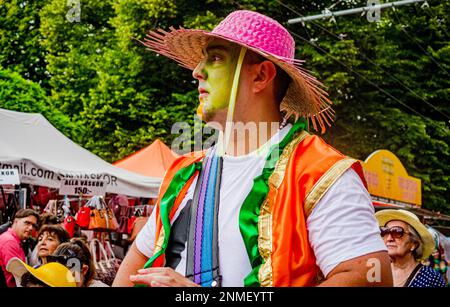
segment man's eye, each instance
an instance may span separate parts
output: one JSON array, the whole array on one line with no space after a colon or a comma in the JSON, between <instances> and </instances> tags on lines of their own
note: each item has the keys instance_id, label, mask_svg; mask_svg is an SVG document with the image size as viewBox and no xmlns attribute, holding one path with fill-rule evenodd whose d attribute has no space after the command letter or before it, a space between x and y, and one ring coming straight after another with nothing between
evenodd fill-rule
<instances>
[{"instance_id":1,"label":"man's eye","mask_svg":"<svg viewBox=\"0 0 450 307\"><path fill-rule=\"evenodd\" d=\"M220 56L216 55L211 55L210 58L211 61L214 62L220 61L222 58Z\"/></svg>"}]
</instances>

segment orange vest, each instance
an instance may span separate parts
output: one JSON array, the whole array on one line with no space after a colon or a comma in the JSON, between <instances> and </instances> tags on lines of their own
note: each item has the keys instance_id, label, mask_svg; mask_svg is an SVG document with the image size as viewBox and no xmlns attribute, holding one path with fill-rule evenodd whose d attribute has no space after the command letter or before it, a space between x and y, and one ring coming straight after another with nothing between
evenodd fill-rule
<instances>
[{"instance_id":1,"label":"orange vest","mask_svg":"<svg viewBox=\"0 0 450 307\"><path fill-rule=\"evenodd\" d=\"M260 206L257 229L257 245L250 248L257 248L263 263L255 269L253 279L258 281L250 285L273 286L313 286L317 284L320 272L316 264L316 260L308 239L307 218L313 209L334 182L350 167L356 171L366 187L366 184L361 165L357 160L345 156L326 143L319 137L302 131L285 147L269 180L269 191L266 198ZM154 254L161 251L165 234L162 225L159 209L160 202L174 176L179 170L202 160L205 152L180 157L174 162L165 175L160 191L156 213L156 236ZM171 221L192 182L199 172L196 172L186 183L176 198L169 216ZM153 262L152 266L164 266L164 252Z\"/></svg>"}]
</instances>

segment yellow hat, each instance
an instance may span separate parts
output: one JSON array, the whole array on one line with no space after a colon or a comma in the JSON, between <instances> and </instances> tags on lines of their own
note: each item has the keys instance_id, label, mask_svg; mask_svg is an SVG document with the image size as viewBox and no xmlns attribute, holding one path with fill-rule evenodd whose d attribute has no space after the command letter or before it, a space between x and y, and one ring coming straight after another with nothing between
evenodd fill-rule
<instances>
[{"instance_id":1,"label":"yellow hat","mask_svg":"<svg viewBox=\"0 0 450 307\"><path fill-rule=\"evenodd\" d=\"M427 258L433 251L435 247L434 240L431 234L426 227L422 224L417 216L413 213L405 210L399 209L388 209L384 210L381 210L375 213L377 219L380 226L385 226L389 222L395 220L402 221L408 224L416 230L422 242L423 255L422 258L423 259Z\"/></svg>"},{"instance_id":2,"label":"yellow hat","mask_svg":"<svg viewBox=\"0 0 450 307\"><path fill-rule=\"evenodd\" d=\"M13 274L17 281L21 280L23 274L27 272L31 273L34 277L51 287L76 287L76 282L74 277L70 270L65 266L59 263L55 262L51 262L43 265L37 268L36 269L28 265L18 258L15 257L10 259L6 267L6 270Z\"/></svg>"}]
</instances>

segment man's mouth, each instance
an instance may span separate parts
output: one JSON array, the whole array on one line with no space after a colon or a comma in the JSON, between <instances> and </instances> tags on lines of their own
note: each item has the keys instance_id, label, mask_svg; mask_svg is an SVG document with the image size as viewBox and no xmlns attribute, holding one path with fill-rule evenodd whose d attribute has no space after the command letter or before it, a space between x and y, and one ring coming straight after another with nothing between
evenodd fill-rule
<instances>
[{"instance_id":1,"label":"man's mouth","mask_svg":"<svg viewBox=\"0 0 450 307\"><path fill-rule=\"evenodd\" d=\"M199 97L200 99L205 97L209 95L208 90L207 92L204 88L200 88L200 86L198 89L199 93Z\"/></svg>"},{"instance_id":2,"label":"man's mouth","mask_svg":"<svg viewBox=\"0 0 450 307\"><path fill-rule=\"evenodd\" d=\"M207 90L201 87L199 87L198 90L200 94L207 93L209 92L205 91Z\"/></svg>"}]
</instances>

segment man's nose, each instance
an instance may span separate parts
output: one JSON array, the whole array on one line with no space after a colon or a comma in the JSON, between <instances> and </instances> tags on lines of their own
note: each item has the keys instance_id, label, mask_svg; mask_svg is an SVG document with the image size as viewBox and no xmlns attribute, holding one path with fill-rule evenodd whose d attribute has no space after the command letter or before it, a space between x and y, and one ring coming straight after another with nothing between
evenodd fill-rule
<instances>
[{"instance_id":1,"label":"man's nose","mask_svg":"<svg viewBox=\"0 0 450 307\"><path fill-rule=\"evenodd\" d=\"M193 77L198 80L204 80L205 78L205 73L203 72L204 66L204 62L202 59L202 62L201 60L193 71Z\"/></svg>"}]
</instances>

